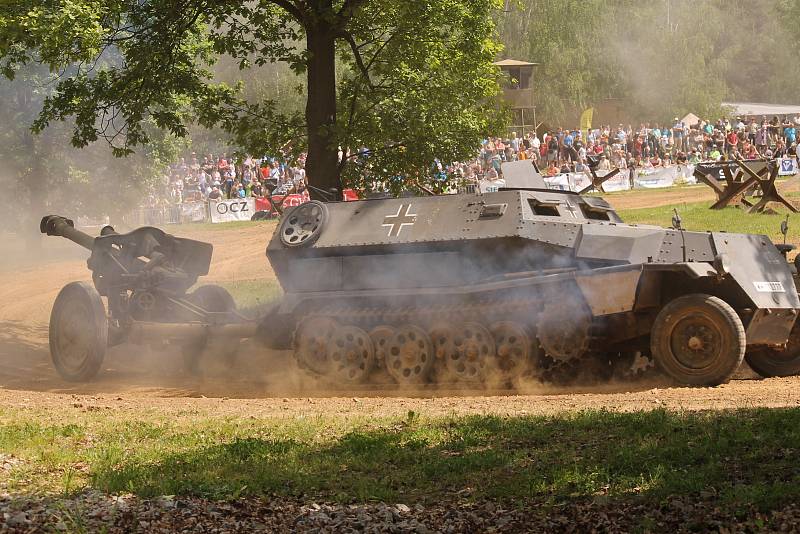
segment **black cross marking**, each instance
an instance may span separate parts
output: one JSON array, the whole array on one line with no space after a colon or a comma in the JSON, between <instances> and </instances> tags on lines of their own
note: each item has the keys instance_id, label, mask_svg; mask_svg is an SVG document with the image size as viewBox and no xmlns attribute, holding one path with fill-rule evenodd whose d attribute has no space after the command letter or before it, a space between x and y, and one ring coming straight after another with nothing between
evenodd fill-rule
<instances>
[{"instance_id":1,"label":"black cross marking","mask_svg":"<svg viewBox=\"0 0 800 534\"><path fill-rule=\"evenodd\" d=\"M402 204L398 209L397 213L393 215L389 215L385 216L382 226L389 227L388 237L394 237L399 235L405 225L412 226L416 221L417 214L410 213L411 204Z\"/></svg>"}]
</instances>

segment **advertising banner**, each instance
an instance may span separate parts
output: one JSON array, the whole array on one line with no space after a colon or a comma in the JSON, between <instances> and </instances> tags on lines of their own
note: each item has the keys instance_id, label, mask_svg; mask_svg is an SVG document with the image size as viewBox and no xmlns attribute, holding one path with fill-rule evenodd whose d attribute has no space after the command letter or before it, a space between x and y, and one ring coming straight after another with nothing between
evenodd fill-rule
<instances>
[{"instance_id":1,"label":"advertising banner","mask_svg":"<svg viewBox=\"0 0 800 534\"><path fill-rule=\"evenodd\" d=\"M234 199L209 202L209 210L212 223L217 223L237 221L250 221L252 216L255 212L255 199L252 197L241 199Z\"/></svg>"},{"instance_id":2,"label":"advertising banner","mask_svg":"<svg viewBox=\"0 0 800 534\"><path fill-rule=\"evenodd\" d=\"M795 175L798 171L798 164L796 158L782 158L778 160L779 162L779 170L778 174L781 176Z\"/></svg>"}]
</instances>

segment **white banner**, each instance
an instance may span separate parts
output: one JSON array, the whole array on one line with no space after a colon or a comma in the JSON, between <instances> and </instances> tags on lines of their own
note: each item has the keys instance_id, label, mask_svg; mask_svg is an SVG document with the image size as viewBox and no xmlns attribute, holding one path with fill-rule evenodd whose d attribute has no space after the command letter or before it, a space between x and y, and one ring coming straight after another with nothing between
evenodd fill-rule
<instances>
[{"instance_id":1,"label":"white banner","mask_svg":"<svg viewBox=\"0 0 800 534\"><path fill-rule=\"evenodd\" d=\"M206 220L207 215L206 202L193 202L189 203L184 203L180 205L182 222L202 222Z\"/></svg>"},{"instance_id":2,"label":"white banner","mask_svg":"<svg viewBox=\"0 0 800 534\"><path fill-rule=\"evenodd\" d=\"M615 176L602 183L601 187L606 192L626 191L630 189L630 171L627 169L621 169L619 173Z\"/></svg>"},{"instance_id":3,"label":"white banner","mask_svg":"<svg viewBox=\"0 0 800 534\"><path fill-rule=\"evenodd\" d=\"M252 216L255 212L255 198L249 197L244 199L239 199L223 200L216 202L210 200L209 209L212 223L216 223L236 221L250 221Z\"/></svg>"}]
</instances>

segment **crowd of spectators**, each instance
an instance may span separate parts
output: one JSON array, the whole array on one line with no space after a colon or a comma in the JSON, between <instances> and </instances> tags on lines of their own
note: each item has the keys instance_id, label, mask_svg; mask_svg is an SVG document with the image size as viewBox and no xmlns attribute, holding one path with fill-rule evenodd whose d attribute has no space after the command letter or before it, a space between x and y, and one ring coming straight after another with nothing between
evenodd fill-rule
<instances>
[{"instance_id":1,"label":"crowd of spectators","mask_svg":"<svg viewBox=\"0 0 800 534\"><path fill-rule=\"evenodd\" d=\"M501 163L505 161L534 160L544 175L552 176L563 173L588 172L591 155L597 164L596 170L625 169L644 169L733 158L750 159L796 156L800 116L781 120L777 117L721 119L714 122L702 120L690 126L675 118L671 125L643 123L636 128L619 124L615 129L608 125L583 131L560 128L545 132L541 138L533 131L522 137L514 133L508 138L487 138L481 145L478 157L471 161L437 166L435 173L443 179L456 177L469 182L479 179L494 180L501 176ZM276 194L302 193L307 186L305 171L305 156L301 155L292 166L283 159L247 157L236 162L226 154L198 156L194 152L169 167L164 179L164 192L151 194L146 204L150 206L202 201L265 196L268 192Z\"/></svg>"},{"instance_id":2,"label":"crowd of spectators","mask_svg":"<svg viewBox=\"0 0 800 534\"><path fill-rule=\"evenodd\" d=\"M269 192L280 194L300 193L306 188L305 171L305 156L301 155L294 165L289 165L276 158L253 158L249 156L238 162L224 154L219 155L207 154L200 159L193 151L189 157L185 157L169 167L168 172L164 175L162 192L155 191L148 199L147 206L151 207L167 204L252 197L263 197Z\"/></svg>"},{"instance_id":3,"label":"crowd of spectators","mask_svg":"<svg viewBox=\"0 0 800 534\"><path fill-rule=\"evenodd\" d=\"M749 159L796 156L800 116L780 120L777 116L770 119L723 118L715 122L702 120L691 126L675 118L671 125L643 123L636 128L619 124L615 129L608 125L582 132L560 128L545 132L541 138L533 131L521 137L514 132L510 138L488 138L482 145L479 158L472 162L455 165L453 170L468 178L475 176L491 180L501 175L500 165L503 161L534 160L544 174L551 176L562 173L588 171L589 156L596 156L598 160L597 170L664 167L672 165L734 158Z\"/></svg>"}]
</instances>

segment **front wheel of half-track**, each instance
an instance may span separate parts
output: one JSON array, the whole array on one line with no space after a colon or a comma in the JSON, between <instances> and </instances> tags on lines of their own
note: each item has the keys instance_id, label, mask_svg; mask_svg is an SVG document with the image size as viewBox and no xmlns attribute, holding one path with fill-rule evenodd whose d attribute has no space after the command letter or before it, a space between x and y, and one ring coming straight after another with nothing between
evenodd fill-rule
<instances>
[{"instance_id":1,"label":"front wheel of half-track","mask_svg":"<svg viewBox=\"0 0 800 534\"><path fill-rule=\"evenodd\" d=\"M749 349L745 355L745 359L750 367L761 376L766 378L775 377L785 377L800 374L800 320L797 320L791 332L785 350L778 350L768 347L760 347Z\"/></svg>"},{"instance_id":2,"label":"front wheel of half-track","mask_svg":"<svg viewBox=\"0 0 800 534\"><path fill-rule=\"evenodd\" d=\"M745 333L741 320L731 306L719 298L704 294L691 294L673 299L660 311L655 320L651 336L651 349L655 363L663 372L682 384L693 386L715 386L727 382L741 364L745 351Z\"/></svg>"}]
</instances>

